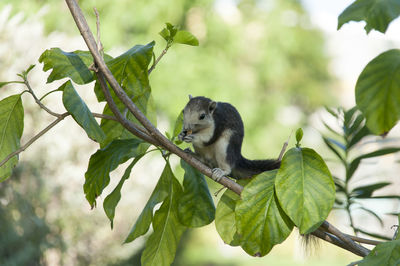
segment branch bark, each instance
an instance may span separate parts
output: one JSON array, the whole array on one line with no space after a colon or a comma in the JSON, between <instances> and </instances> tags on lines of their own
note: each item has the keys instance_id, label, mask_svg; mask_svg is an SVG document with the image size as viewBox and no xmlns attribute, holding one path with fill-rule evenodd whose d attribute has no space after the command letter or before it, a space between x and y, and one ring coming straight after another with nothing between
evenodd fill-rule
<instances>
[{"instance_id":1,"label":"branch bark","mask_svg":"<svg viewBox=\"0 0 400 266\"><path fill-rule=\"evenodd\" d=\"M212 178L212 174L211 169L189 154L185 152L171 142L164 136L158 130L136 106L120 86L105 63L101 55L98 51L97 44L80 8L75 0L65 0L68 6L78 28L91 53L98 68L98 75L103 92L109 105L117 119L124 127L137 136L157 146L160 146L170 152L175 154L184 160L190 165L195 168L208 177ZM369 250L357 244L347 236L331 226L328 222L324 222L323 226L313 233L324 240L343 248L347 249L351 252L360 256L364 256L368 254ZM106 79L117 96L124 104L128 109L143 126L145 131L139 129L129 121L125 119L116 107L109 93ZM218 181L214 180L236 193L240 195L244 188L228 178L224 177ZM326 225L328 233L323 231L324 225Z\"/></svg>"}]
</instances>

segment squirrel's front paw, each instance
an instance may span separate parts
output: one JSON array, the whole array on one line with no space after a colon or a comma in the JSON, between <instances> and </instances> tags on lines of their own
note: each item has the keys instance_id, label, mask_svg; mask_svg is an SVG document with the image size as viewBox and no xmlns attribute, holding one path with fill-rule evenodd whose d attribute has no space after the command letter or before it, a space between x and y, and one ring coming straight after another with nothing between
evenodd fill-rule
<instances>
[{"instance_id":1,"label":"squirrel's front paw","mask_svg":"<svg viewBox=\"0 0 400 266\"><path fill-rule=\"evenodd\" d=\"M213 179L218 182L222 177L227 175L229 173L219 168L215 168L213 169L212 170L212 179Z\"/></svg>"},{"instance_id":2,"label":"squirrel's front paw","mask_svg":"<svg viewBox=\"0 0 400 266\"><path fill-rule=\"evenodd\" d=\"M188 142L186 143L191 143L193 141L194 137L194 135L190 134L188 136L188 131L183 131L178 135L178 139L181 141Z\"/></svg>"},{"instance_id":3,"label":"squirrel's front paw","mask_svg":"<svg viewBox=\"0 0 400 266\"><path fill-rule=\"evenodd\" d=\"M188 143L192 143L194 138L194 135L187 135L183 137L183 141Z\"/></svg>"}]
</instances>

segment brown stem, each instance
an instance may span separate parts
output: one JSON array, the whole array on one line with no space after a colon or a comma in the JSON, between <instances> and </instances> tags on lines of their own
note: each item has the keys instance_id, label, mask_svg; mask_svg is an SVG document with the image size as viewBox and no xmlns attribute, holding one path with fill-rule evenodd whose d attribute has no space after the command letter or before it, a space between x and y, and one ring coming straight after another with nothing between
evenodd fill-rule
<instances>
[{"instance_id":1,"label":"brown stem","mask_svg":"<svg viewBox=\"0 0 400 266\"><path fill-rule=\"evenodd\" d=\"M335 227L326 221L325 220L321 226L323 228L328 232L333 234L336 236L350 247L360 253L363 254L363 257L369 254L370 250L362 246L355 243L351 238L344 234Z\"/></svg>"},{"instance_id":2,"label":"brown stem","mask_svg":"<svg viewBox=\"0 0 400 266\"><path fill-rule=\"evenodd\" d=\"M0 167L2 166L9 160L15 156L22 152L26 149L34 142L39 138L49 131L52 128L56 125L66 117L70 115L69 113L63 113L65 114L61 114L58 118L32 138L25 144L22 146L17 150L11 153L4 159L0 162Z\"/></svg>"},{"instance_id":3,"label":"brown stem","mask_svg":"<svg viewBox=\"0 0 400 266\"><path fill-rule=\"evenodd\" d=\"M58 118L62 116L62 114L59 114L52 111L43 104L41 102L37 97L34 92L29 83L25 78L24 83L28 89L30 94L32 95L36 103L44 110L51 115L56 117Z\"/></svg>"},{"instance_id":4,"label":"brown stem","mask_svg":"<svg viewBox=\"0 0 400 266\"><path fill-rule=\"evenodd\" d=\"M167 52L168 48L165 48L159 56L155 61L154 63L148 71L148 74L150 74L155 68L158 63L161 59Z\"/></svg>"}]
</instances>

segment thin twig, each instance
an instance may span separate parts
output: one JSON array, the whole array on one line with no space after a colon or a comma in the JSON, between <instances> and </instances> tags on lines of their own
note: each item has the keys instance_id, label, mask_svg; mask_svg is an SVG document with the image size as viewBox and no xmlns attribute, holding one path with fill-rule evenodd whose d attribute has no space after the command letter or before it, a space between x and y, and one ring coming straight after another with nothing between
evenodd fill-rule
<instances>
[{"instance_id":1,"label":"thin twig","mask_svg":"<svg viewBox=\"0 0 400 266\"><path fill-rule=\"evenodd\" d=\"M25 150L34 142L46 133L52 128L56 125L66 117L70 115L69 113L63 113L65 114L61 114L58 118L32 138L25 144L22 146L17 150L8 155L7 157L0 162L0 167L2 166L8 161L12 158Z\"/></svg>"},{"instance_id":2,"label":"thin twig","mask_svg":"<svg viewBox=\"0 0 400 266\"><path fill-rule=\"evenodd\" d=\"M288 144L292 135L293 131L294 130L292 130L286 142L284 143L278 158L279 161L281 161L286 150L288 146Z\"/></svg>"},{"instance_id":3,"label":"thin twig","mask_svg":"<svg viewBox=\"0 0 400 266\"><path fill-rule=\"evenodd\" d=\"M99 118L110 120L113 120L118 122L118 119L115 117L103 114L96 113L92 113L93 116Z\"/></svg>"},{"instance_id":4,"label":"thin twig","mask_svg":"<svg viewBox=\"0 0 400 266\"><path fill-rule=\"evenodd\" d=\"M41 102L37 97L34 92L29 83L27 79L26 80L25 78L24 83L28 89L30 94L32 95L36 103L44 110L51 115L56 117L59 118L63 115L61 114L59 114L52 111L43 104Z\"/></svg>"},{"instance_id":5,"label":"thin twig","mask_svg":"<svg viewBox=\"0 0 400 266\"><path fill-rule=\"evenodd\" d=\"M383 243L385 242L375 240L367 239L356 236L345 234L343 235L345 235L352 239L354 241L361 243L373 245L378 245L382 243Z\"/></svg>"},{"instance_id":6,"label":"thin twig","mask_svg":"<svg viewBox=\"0 0 400 266\"><path fill-rule=\"evenodd\" d=\"M168 49L169 48L165 48L155 61L154 63L148 71L148 75L149 74L154 70L156 66L163 56L167 53Z\"/></svg>"},{"instance_id":7,"label":"thin twig","mask_svg":"<svg viewBox=\"0 0 400 266\"><path fill-rule=\"evenodd\" d=\"M99 13L95 6L94 9L94 11L96 16L96 20L97 36L97 48L100 54L103 56L103 52L104 50L103 46L101 42L100 23Z\"/></svg>"}]
</instances>

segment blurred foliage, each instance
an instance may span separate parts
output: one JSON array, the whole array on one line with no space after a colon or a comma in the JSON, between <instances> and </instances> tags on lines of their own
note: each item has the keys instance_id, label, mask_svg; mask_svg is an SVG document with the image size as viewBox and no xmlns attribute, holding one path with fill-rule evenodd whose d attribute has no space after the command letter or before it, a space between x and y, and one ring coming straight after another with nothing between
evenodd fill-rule
<instances>
[{"instance_id":1,"label":"blurred foliage","mask_svg":"<svg viewBox=\"0 0 400 266\"><path fill-rule=\"evenodd\" d=\"M386 240L390 240L391 238L378 233L366 232L356 225L353 219L355 210L361 210L376 218L382 227L385 226L382 217L376 212L379 210L373 209L366 205L365 199L388 200L399 200L400 196L396 195L391 195L373 196L374 192L392 184L393 183L383 181L379 178L375 178L375 182L367 184L363 182L359 185L360 179L354 178L355 174L361 165L361 162L366 159L373 158L395 153L400 151L400 147L387 147L382 140L368 141L372 137L372 133L367 127L365 118L357 108L357 106L347 110L343 108L332 109L328 108L326 109L336 121L336 125L332 126L324 122L325 127L329 131L330 135L323 135L323 141L334 154L337 160L345 172L344 176L334 175L336 191L335 208L345 210L349 218L350 225L354 232L354 234L361 233L377 238ZM365 152L362 148L368 145L374 147L374 151ZM365 178L369 178L368 174Z\"/></svg>"},{"instance_id":2,"label":"blurred foliage","mask_svg":"<svg viewBox=\"0 0 400 266\"><path fill-rule=\"evenodd\" d=\"M0 265L42 265L44 261L44 257L45 251L53 248L62 251L65 247L58 227L49 225L46 220L46 210L52 203L50 199L48 190L43 184L44 180L40 176L38 169L28 164L22 164L15 169L12 180L0 184L0 222L1 226L0 235Z\"/></svg>"},{"instance_id":3,"label":"blurred foliage","mask_svg":"<svg viewBox=\"0 0 400 266\"><path fill-rule=\"evenodd\" d=\"M246 129L245 152L261 157L277 153L290 132L287 125L277 120L282 107L289 105L298 107L308 113L321 104L331 104L334 99L330 84L332 80L327 70L328 59L325 54L322 34L312 26L306 13L298 0L265 1L247 0L237 1L217 0L133 1L86 0L78 2L82 7L91 27L95 30L95 18L92 7L98 8L101 19L101 38L107 52L114 47L130 47L136 43L144 44L154 39L156 41L155 54L158 55L164 47L164 40L157 34L167 21L178 25L194 34L200 40L200 46L196 48L179 46L172 48L152 73L151 82L153 94L159 114L173 121L186 103L188 94L206 96L216 100L229 102L236 106L243 117ZM35 15L41 9L48 10L43 18L47 32L60 31L78 34L78 29L71 27L72 19L64 2L55 0L26 2L21 0L12 0L14 12L23 11L27 14ZM299 123L304 123L306 116L293 114L300 117ZM264 152L268 148L277 152ZM2 1L0 7L9 1Z\"/></svg>"}]
</instances>

